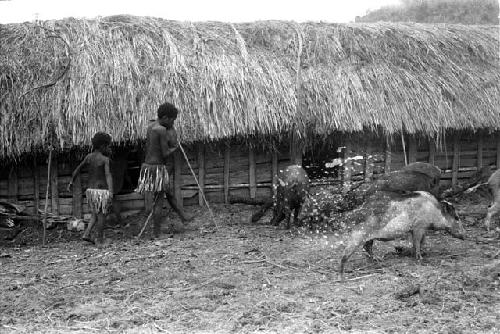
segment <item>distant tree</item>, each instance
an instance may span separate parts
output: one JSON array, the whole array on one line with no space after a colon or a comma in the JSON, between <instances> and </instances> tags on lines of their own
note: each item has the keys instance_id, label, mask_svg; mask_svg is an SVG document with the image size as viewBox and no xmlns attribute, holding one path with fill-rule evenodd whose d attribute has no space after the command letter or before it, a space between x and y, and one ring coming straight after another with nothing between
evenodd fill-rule
<instances>
[{"instance_id":1,"label":"distant tree","mask_svg":"<svg viewBox=\"0 0 500 334\"><path fill-rule=\"evenodd\" d=\"M357 16L355 22L376 22L380 21L401 22L440 23L484 24L499 24L499 4L498 0L400 0L400 5L386 6L376 10L367 12L365 16Z\"/></svg>"}]
</instances>

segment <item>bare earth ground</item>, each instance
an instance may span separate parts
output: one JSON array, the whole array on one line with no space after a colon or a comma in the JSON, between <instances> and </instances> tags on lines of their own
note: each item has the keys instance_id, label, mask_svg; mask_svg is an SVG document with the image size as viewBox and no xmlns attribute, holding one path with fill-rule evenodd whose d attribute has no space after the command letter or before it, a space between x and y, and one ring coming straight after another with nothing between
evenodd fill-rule
<instances>
[{"instance_id":1,"label":"bare earth ground","mask_svg":"<svg viewBox=\"0 0 500 334\"><path fill-rule=\"evenodd\" d=\"M430 232L424 247L424 259L420 264L411 256L396 253L393 246L398 244L411 245L406 241L375 243L375 254L382 259L379 263L370 261L358 250L348 263L347 282L341 283L336 272L342 249L337 236L282 230L265 224L268 218L257 224L249 224L249 218L255 207L236 205L214 207L216 228L200 227L211 222L210 214L204 209L193 209L196 218L188 230L163 240L153 241L146 237L139 241L134 238L144 220L144 215L129 218L131 229L106 229L111 245L99 248L79 240L80 233L66 231L64 227L49 232L49 247L40 247L40 229L30 228L13 243L0 246L0 333L62 332L223 333L324 333L362 332L379 333L500 333L500 235L487 236L481 222L487 206L464 204L459 207L470 235L466 242L441 233ZM168 218L178 223L179 219L169 212Z\"/></svg>"}]
</instances>

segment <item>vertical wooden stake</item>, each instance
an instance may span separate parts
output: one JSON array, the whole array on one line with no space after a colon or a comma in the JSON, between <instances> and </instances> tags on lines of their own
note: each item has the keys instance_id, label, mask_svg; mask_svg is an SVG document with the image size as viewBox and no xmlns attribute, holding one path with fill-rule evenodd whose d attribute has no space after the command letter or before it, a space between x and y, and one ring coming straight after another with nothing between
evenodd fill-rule
<instances>
[{"instance_id":1,"label":"vertical wooden stake","mask_svg":"<svg viewBox=\"0 0 500 334\"><path fill-rule=\"evenodd\" d=\"M348 182L351 180L353 168L353 164L351 158L351 145L348 141L345 146L345 159L343 175L344 175L344 182Z\"/></svg>"},{"instance_id":2,"label":"vertical wooden stake","mask_svg":"<svg viewBox=\"0 0 500 334\"><path fill-rule=\"evenodd\" d=\"M366 147L364 157L364 178L365 182L368 182L372 180L373 174L373 159L371 153L371 149L370 147Z\"/></svg>"},{"instance_id":3,"label":"vertical wooden stake","mask_svg":"<svg viewBox=\"0 0 500 334\"><path fill-rule=\"evenodd\" d=\"M482 168L483 166L483 157L484 141L483 136L481 133L478 141L477 152L477 168L478 170Z\"/></svg>"},{"instance_id":4,"label":"vertical wooden stake","mask_svg":"<svg viewBox=\"0 0 500 334\"><path fill-rule=\"evenodd\" d=\"M37 158L36 155L33 159L33 174L34 194L34 213L37 217L39 216L40 198L40 176L38 168Z\"/></svg>"},{"instance_id":5,"label":"vertical wooden stake","mask_svg":"<svg viewBox=\"0 0 500 334\"><path fill-rule=\"evenodd\" d=\"M58 163L57 158L53 158L52 164L51 177L51 212L54 214L59 215L59 202L58 181Z\"/></svg>"},{"instance_id":6,"label":"vertical wooden stake","mask_svg":"<svg viewBox=\"0 0 500 334\"><path fill-rule=\"evenodd\" d=\"M48 167L47 172L47 183L46 187L45 206L44 210L43 227L43 246L45 246L46 242L46 236L47 220L47 216L48 202L49 192L51 185L51 174L52 166L51 168L52 160L52 151L53 151L52 147L49 147Z\"/></svg>"},{"instance_id":7,"label":"vertical wooden stake","mask_svg":"<svg viewBox=\"0 0 500 334\"><path fill-rule=\"evenodd\" d=\"M500 134L499 132L497 139L496 162L496 168L499 169L500 169Z\"/></svg>"},{"instance_id":8,"label":"vertical wooden stake","mask_svg":"<svg viewBox=\"0 0 500 334\"><path fill-rule=\"evenodd\" d=\"M202 206L204 205L203 197L205 189L205 172L206 174L205 165L205 147L203 143L199 143L198 146L198 179L200 186L200 192L203 192L203 195L200 193L198 197L199 201L199 205Z\"/></svg>"},{"instance_id":9,"label":"vertical wooden stake","mask_svg":"<svg viewBox=\"0 0 500 334\"><path fill-rule=\"evenodd\" d=\"M249 148L249 153L248 157L249 161L249 186L250 198L255 198L256 196L257 185L256 184L256 170L255 153L252 147Z\"/></svg>"},{"instance_id":10,"label":"vertical wooden stake","mask_svg":"<svg viewBox=\"0 0 500 334\"><path fill-rule=\"evenodd\" d=\"M436 165L435 164L436 144L434 140L434 139L431 138L429 141L429 152L428 163L434 165Z\"/></svg>"},{"instance_id":11,"label":"vertical wooden stake","mask_svg":"<svg viewBox=\"0 0 500 334\"><path fill-rule=\"evenodd\" d=\"M174 196L176 200L177 204L180 208L183 208L183 200L181 188L182 188L182 154L178 149L174 153Z\"/></svg>"},{"instance_id":12,"label":"vertical wooden stake","mask_svg":"<svg viewBox=\"0 0 500 334\"><path fill-rule=\"evenodd\" d=\"M384 174L389 174L391 170L392 155L391 152L391 144L389 138L386 139L385 152L385 157Z\"/></svg>"},{"instance_id":13,"label":"vertical wooden stake","mask_svg":"<svg viewBox=\"0 0 500 334\"><path fill-rule=\"evenodd\" d=\"M228 141L225 146L224 153L224 171L223 169L224 177L224 200L227 205L229 203L230 189L230 151L231 147Z\"/></svg>"},{"instance_id":14,"label":"vertical wooden stake","mask_svg":"<svg viewBox=\"0 0 500 334\"><path fill-rule=\"evenodd\" d=\"M78 218L82 218L83 216L82 190L81 174L82 173L78 173L73 181L72 190L72 215Z\"/></svg>"},{"instance_id":15,"label":"vertical wooden stake","mask_svg":"<svg viewBox=\"0 0 500 334\"><path fill-rule=\"evenodd\" d=\"M405 143L404 134L402 133L401 132L402 150L403 148L404 162L405 166L408 165L408 160L406 152L406 147Z\"/></svg>"},{"instance_id":16,"label":"vertical wooden stake","mask_svg":"<svg viewBox=\"0 0 500 334\"><path fill-rule=\"evenodd\" d=\"M272 155L272 192L274 198L276 195L278 179L278 155L277 151L273 150Z\"/></svg>"},{"instance_id":17,"label":"vertical wooden stake","mask_svg":"<svg viewBox=\"0 0 500 334\"><path fill-rule=\"evenodd\" d=\"M453 138L453 152L452 173L452 187L455 188L457 184L458 180L458 174L460 162L459 163L460 155L459 135L455 134Z\"/></svg>"}]
</instances>

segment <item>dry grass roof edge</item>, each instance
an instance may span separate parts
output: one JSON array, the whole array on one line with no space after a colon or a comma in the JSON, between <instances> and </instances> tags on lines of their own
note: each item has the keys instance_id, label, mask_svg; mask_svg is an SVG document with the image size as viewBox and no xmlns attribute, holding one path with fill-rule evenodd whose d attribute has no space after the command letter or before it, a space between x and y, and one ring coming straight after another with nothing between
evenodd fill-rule
<instances>
[{"instance_id":1,"label":"dry grass roof edge","mask_svg":"<svg viewBox=\"0 0 500 334\"><path fill-rule=\"evenodd\" d=\"M50 138L62 147L87 145L95 131L108 131L116 141L135 141L143 139L147 122L154 117L159 103L170 100L181 109L177 126L181 139L186 142L234 137L263 137L294 131L301 135L330 133L335 131L352 132L381 129L387 134L421 132L432 136L448 129L500 129L500 43L498 26L433 25L404 23L350 24L304 23L269 21L240 24L216 22L180 22L148 17L115 16L91 20L71 19L0 25L0 157L16 156L47 144Z\"/></svg>"}]
</instances>

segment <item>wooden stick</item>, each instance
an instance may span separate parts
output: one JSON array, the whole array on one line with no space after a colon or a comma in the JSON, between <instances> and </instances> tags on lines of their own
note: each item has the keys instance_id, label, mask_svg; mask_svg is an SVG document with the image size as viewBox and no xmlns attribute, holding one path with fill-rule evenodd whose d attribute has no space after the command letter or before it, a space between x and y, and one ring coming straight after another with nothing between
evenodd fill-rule
<instances>
[{"instance_id":1,"label":"wooden stick","mask_svg":"<svg viewBox=\"0 0 500 334\"><path fill-rule=\"evenodd\" d=\"M271 172L272 178L272 192L271 192L274 198L276 196L278 180L278 154L274 149L272 152L272 159L271 157L272 163L272 168Z\"/></svg>"},{"instance_id":2,"label":"wooden stick","mask_svg":"<svg viewBox=\"0 0 500 334\"><path fill-rule=\"evenodd\" d=\"M202 197L208 209L214 223L217 228L218 226L214 218L214 216L213 211L212 211L201 187L199 182L198 181L187 156L181 144L179 142L179 147L192 174L198 186L198 188Z\"/></svg>"},{"instance_id":3,"label":"wooden stick","mask_svg":"<svg viewBox=\"0 0 500 334\"><path fill-rule=\"evenodd\" d=\"M46 194L45 199L44 217L43 219L43 246L47 245L46 244L46 230L47 214L48 204L49 190L51 182L50 183L51 177L50 179L51 174L52 154L53 148L49 147L48 167L47 178Z\"/></svg>"},{"instance_id":4,"label":"wooden stick","mask_svg":"<svg viewBox=\"0 0 500 334\"><path fill-rule=\"evenodd\" d=\"M224 199L226 204L230 203L229 202L230 190L230 144L226 142L224 153L224 165L223 169L224 179Z\"/></svg>"},{"instance_id":5,"label":"wooden stick","mask_svg":"<svg viewBox=\"0 0 500 334\"><path fill-rule=\"evenodd\" d=\"M389 138L386 138L385 154L384 165L384 174L389 174L391 169L391 157L392 159L391 152L391 144Z\"/></svg>"},{"instance_id":6,"label":"wooden stick","mask_svg":"<svg viewBox=\"0 0 500 334\"><path fill-rule=\"evenodd\" d=\"M252 147L249 148L249 153L248 157L249 161L249 184L250 184L249 188L250 198L255 198L256 196L257 187L256 178L256 168L255 155L254 151Z\"/></svg>"},{"instance_id":7,"label":"wooden stick","mask_svg":"<svg viewBox=\"0 0 500 334\"><path fill-rule=\"evenodd\" d=\"M458 134L455 134L453 138L453 151L452 172L452 187L454 188L457 186L458 178L460 154L460 150L459 139Z\"/></svg>"},{"instance_id":8,"label":"wooden stick","mask_svg":"<svg viewBox=\"0 0 500 334\"><path fill-rule=\"evenodd\" d=\"M477 168L480 169L483 167L483 159L484 141L483 136L481 133L478 141L477 152Z\"/></svg>"},{"instance_id":9,"label":"wooden stick","mask_svg":"<svg viewBox=\"0 0 500 334\"><path fill-rule=\"evenodd\" d=\"M184 205L183 200L182 193L181 189L182 185L181 171L182 167L182 158L180 154L180 152L176 151L174 153L174 196L176 199L177 203L179 207L183 208Z\"/></svg>"},{"instance_id":10,"label":"wooden stick","mask_svg":"<svg viewBox=\"0 0 500 334\"><path fill-rule=\"evenodd\" d=\"M403 151L405 166L408 165L408 161L406 153L406 149L405 144L404 135L405 134L401 133L401 138Z\"/></svg>"},{"instance_id":11,"label":"wooden stick","mask_svg":"<svg viewBox=\"0 0 500 334\"><path fill-rule=\"evenodd\" d=\"M51 174L50 183L51 181L51 212L57 215L59 215L59 201L58 180L58 163L57 158L53 158Z\"/></svg>"},{"instance_id":12,"label":"wooden stick","mask_svg":"<svg viewBox=\"0 0 500 334\"><path fill-rule=\"evenodd\" d=\"M159 194L157 193L156 192L154 199L151 211L146 220L140 232L137 237L138 240L142 235L144 231L147 226L153 215Z\"/></svg>"},{"instance_id":13,"label":"wooden stick","mask_svg":"<svg viewBox=\"0 0 500 334\"><path fill-rule=\"evenodd\" d=\"M202 206L204 202L204 197L205 175L206 174L205 167L205 152L204 145L200 143L199 145L198 143L198 179L197 183L199 187L200 195L198 199L200 207L201 206Z\"/></svg>"},{"instance_id":14,"label":"wooden stick","mask_svg":"<svg viewBox=\"0 0 500 334\"><path fill-rule=\"evenodd\" d=\"M33 162L33 173L34 193L34 214L38 217L39 217L40 197L40 193L39 195L40 189L40 178L37 161L37 157L35 155Z\"/></svg>"}]
</instances>

